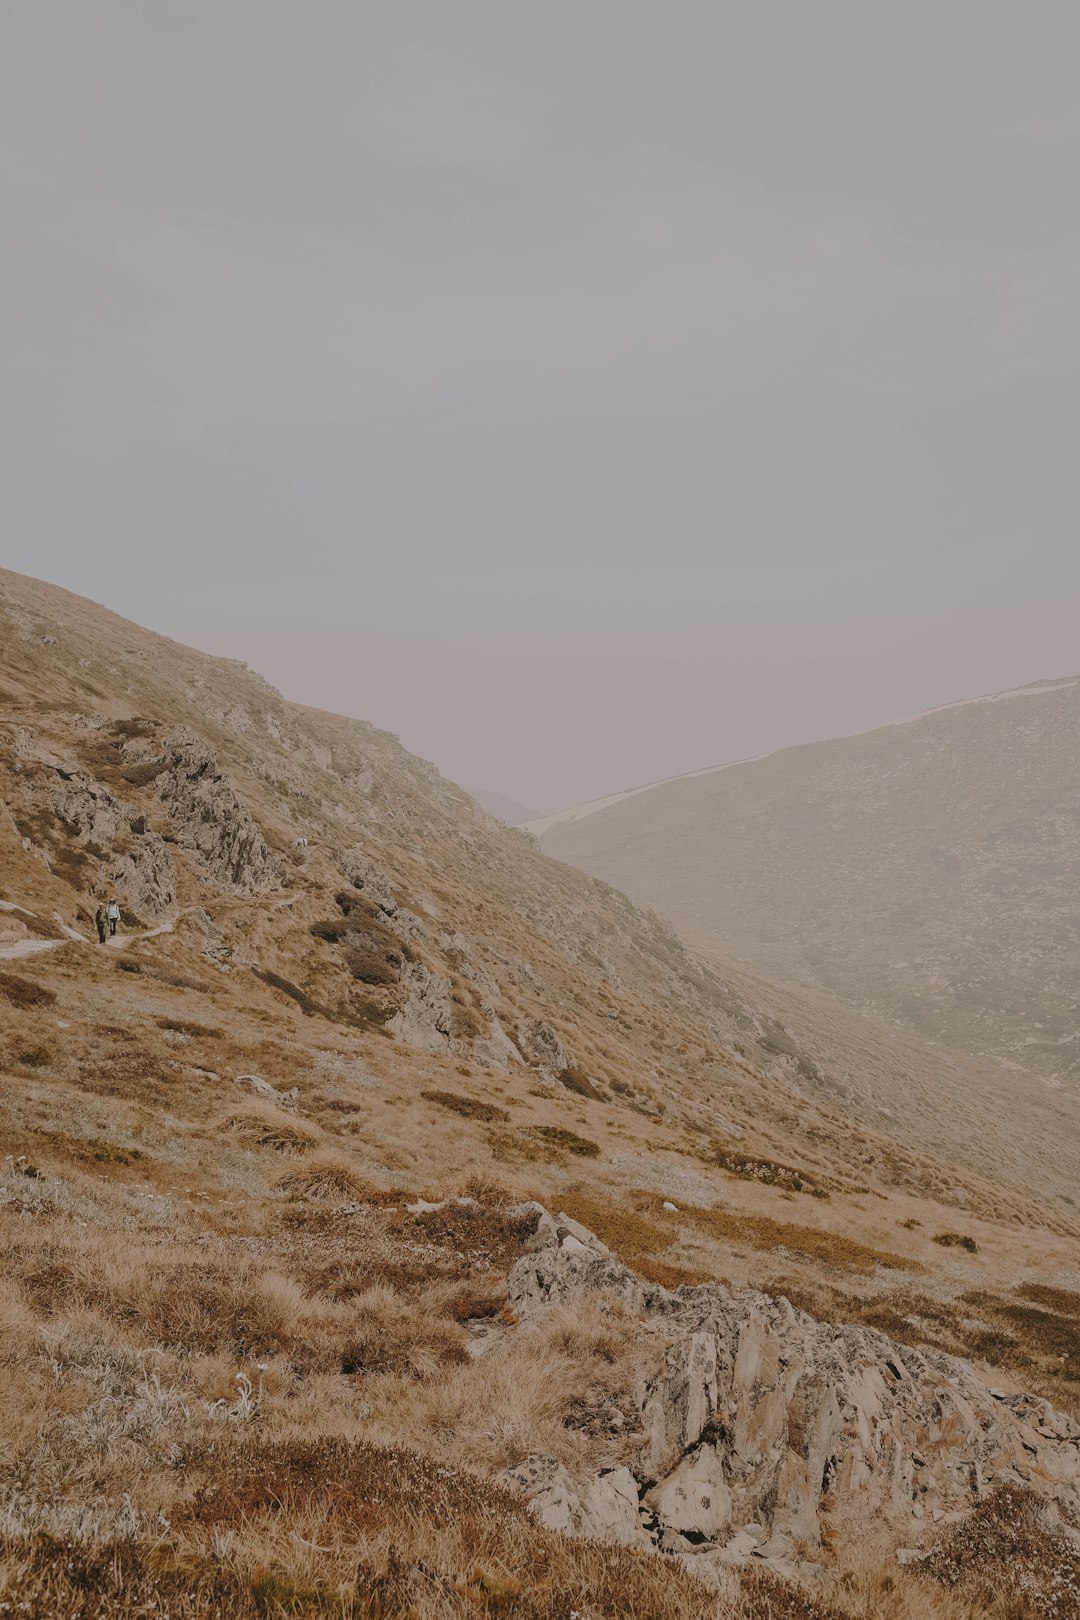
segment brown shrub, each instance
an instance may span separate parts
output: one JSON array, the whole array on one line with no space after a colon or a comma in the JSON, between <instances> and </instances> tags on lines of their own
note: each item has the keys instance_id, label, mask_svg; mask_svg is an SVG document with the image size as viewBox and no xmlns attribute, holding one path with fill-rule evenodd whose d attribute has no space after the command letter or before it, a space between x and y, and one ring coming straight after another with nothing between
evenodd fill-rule
<instances>
[{"instance_id":1,"label":"brown shrub","mask_svg":"<svg viewBox=\"0 0 1080 1620\"><path fill-rule=\"evenodd\" d=\"M979 1253L978 1245L975 1239L967 1235L953 1232L939 1233L933 1238L933 1242L943 1247L957 1247L972 1253Z\"/></svg>"},{"instance_id":2,"label":"brown shrub","mask_svg":"<svg viewBox=\"0 0 1080 1620\"><path fill-rule=\"evenodd\" d=\"M422 1097L464 1117L478 1119L485 1122L508 1121L510 1117L508 1111L496 1105L459 1094L437 1089L426 1089L421 1092Z\"/></svg>"},{"instance_id":3,"label":"brown shrub","mask_svg":"<svg viewBox=\"0 0 1080 1620\"><path fill-rule=\"evenodd\" d=\"M0 996L14 1006L24 1009L37 1008L56 1005L57 995L52 989L14 973L3 971L0 975Z\"/></svg>"},{"instance_id":4,"label":"brown shrub","mask_svg":"<svg viewBox=\"0 0 1080 1620\"><path fill-rule=\"evenodd\" d=\"M1080 1318L1080 1294L1059 1288L1033 1283L1019 1285L1015 1291L1022 1298L1068 1318Z\"/></svg>"},{"instance_id":5,"label":"brown shrub","mask_svg":"<svg viewBox=\"0 0 1080 1620\"><path fill-rule=\"evenodd\" d=\"M590 1158L599 1156L600 1150L599 1146L595 1141L581 1136L565 1127L555 1126L536 1126L527 1128L530 1134L546 1143L557 1153L567 1153L577 1156Z\"/></svg>"},{"instance_id":6,"label":"brown shrub","mask_svg":"<svg viewBox=\"0 0 1080 1620\"><path fill-rule=\"evenodd\" d=\"M475 1270L494 1270L505 1272L524 1251L525 1243L535 1230L538 1218L536 1211L512 1213L454 1200L436 1209L415 1213L402 1210L392 1224L394 1230L414 1236L421 1236L424 1242L451 1250L461 1263Z\"/></svg>"},{"instance_id":7,"label":"brown shrub","mask_svg":"<svg viewBox=\"0 0 1080 1620\"><path fill-rule=\"evenodd\" d=\"M737 1178L796 1192L805 1192L824 1200L828 1200L831 1190L839 1190L839 1183L810 1171L746 1153L733 1146L714 1140L710 1145L711 1160L722 1170Z\"/></svg>"},{"instance_id":8,"label":"brown shrub","mask_svg":"<svg viewBox=\"0 0 1080 1620\"><path fill-rule=\"evenodd\" d=\"M455 1322L464 1323L468 1321L495 1318L505 1307L508 1300L505 1284L493 1285L485 1289L470 1282L460 1284L450 1293L443 1305L443 1309Z\"/></svg>"}]
</instances>

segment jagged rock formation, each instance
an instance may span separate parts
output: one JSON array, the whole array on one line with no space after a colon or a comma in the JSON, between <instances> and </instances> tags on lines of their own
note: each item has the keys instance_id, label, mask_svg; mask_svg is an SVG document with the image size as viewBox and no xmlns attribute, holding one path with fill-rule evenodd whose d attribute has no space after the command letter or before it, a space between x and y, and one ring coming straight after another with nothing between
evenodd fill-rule
<instances>
[{"instance_id":1,"label":"jagged rock formation","mask_svg":"<svg viewBox=\"0 0 1080 1620\"><path fill-rule=\"evenodd\" d=\"M178 844L198 857L211 877L247 894L260 893L281 883L283 875L282 861L271 852L245 805L241 802L210 747L188 731L178 730L168 739L154 787L163 806L168 810Z\"/></svg>"},{"instance_id":2,"label":"jagged rock formation","mask_svg":"<svg viewBox=\"0 0 1080 1620\"><path fill-rule=\"evenodd\" d=\"M82 852L97 851L107 856L107 882L140 917L155 919L172 904L176 896L176 871L169 850L161 836L150 828L146 814L120 803L106 786L89 775L58 770L49 790L48 801L55 817L75 839Z\"/></svg>"},{"instance_id":3,"label":"jagged rock formation","mask_svg":"<svg viewBox=\"0 0 1080 1620\"><path fill-rule=\"evenodd\" d=\"M517 1044L525 1059L551 1078L556 1078L569 1068L570 1061L566 1048L558 1035L546 1020L534 1019L520 1024L517 1033Z\"/></svg>"},{"instance_id":4,"label":"jagged rock formation","mask_svg":"<svg viewBox=\"0 0 1080 1620\"><path fill-rule=\"evenodd\" d=\"M885 1520L902 1540L911 1540L936 1524L959 1520L996 1484L1024 1484L1047 1494L1075 1514L1080 1508L1080 1427L1039 1398L992 1389L970 1363L937 1352L900 1347L876 1330L818 1323L782 1299L710 1285L671 1291L643 1283L578 1223L541 1214L533 1252L517 1263L510 1277L510 1303L522 1319L589 1294L617 1302L656 1344L653 1372L639 1393L640 1440L632 1471L639 1502L635 1524L625 1509L630 1495L625 1469L613 1470L579 1488L548 1459L532 1458L507 1476L527 1491L545 1524L621 1542L641 1539L693 1560L698 1569L757 1557L785 1567L818 1554L828 1515Z\"/></svg>"}]
</instances>

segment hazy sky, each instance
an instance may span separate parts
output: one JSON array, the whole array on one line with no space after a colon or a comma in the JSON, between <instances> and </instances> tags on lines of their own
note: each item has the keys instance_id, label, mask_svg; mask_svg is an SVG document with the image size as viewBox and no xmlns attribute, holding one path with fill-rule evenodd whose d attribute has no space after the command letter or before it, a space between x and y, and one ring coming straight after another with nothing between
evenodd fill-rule
<instances>
[{"instance_id":1,"label":"hazy sky","mask_svg":"<svg viewBox=\"0 0 1080 1620\"><path fill-rule=\"evenodd\" d=\"M893 0L17 0L0 0L0 562L72 587L196 645L247 658L292 696L374 719L469 786L500 788L541 809L998 687L1080 671L1080 97L1080 12L1074 0Z\"/></svg>"}]
</instances>

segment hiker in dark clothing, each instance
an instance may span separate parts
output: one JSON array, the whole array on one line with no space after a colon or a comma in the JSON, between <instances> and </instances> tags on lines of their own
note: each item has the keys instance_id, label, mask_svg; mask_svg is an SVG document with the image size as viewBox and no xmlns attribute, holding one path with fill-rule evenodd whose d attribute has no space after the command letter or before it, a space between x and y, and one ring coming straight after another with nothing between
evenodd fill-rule
<instances>
[{"instance_id":1,"label":"hiker in dark clothing","mask_svg":"<svg viewBox=\"0 0 1080 1620\"><path fill-rule=\"evenodd\" d=\"M107 915L104 905L99 905L95 913L95 923L98 935L99 943L105 943L107 936Z\"/></svg>"}]
</instances>

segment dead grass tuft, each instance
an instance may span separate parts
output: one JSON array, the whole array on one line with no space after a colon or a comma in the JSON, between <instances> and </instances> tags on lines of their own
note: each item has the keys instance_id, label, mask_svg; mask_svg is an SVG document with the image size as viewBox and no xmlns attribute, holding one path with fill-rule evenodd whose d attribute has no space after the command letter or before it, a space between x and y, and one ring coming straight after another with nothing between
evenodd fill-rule
<instances>
[{"instance_id":1,"label":"dead grass tuft","mask_svg":"<svg viewBox=\"0 0 1080 1620\"><path fill-rule=\"evenodd\" d=\"M375 1201L370 1195L374 1192L380 1198L382 1191L375 1189L358 1173L347 1159L330 1151L314 1154L283 1175L278 1182L279 1187L292 1197L300 1199L345 1201L355 1203L367 1203Z\"/></svg>"},{"instance_id":2,"label":"dead grass tuft","mask_svg":"<svg viewBox=\"0 0 1080 1620\"><path fill-rule=\"evenodd\" d=\"M284 1112L270 1103L253 1102L225 1115L220 1122L221 1127L243 1142L254 1147L271 1149L279 1153L300 1154L312 1149L320 1141L320 1133L313 1127Z\"/></svg>"}]
</instances>

